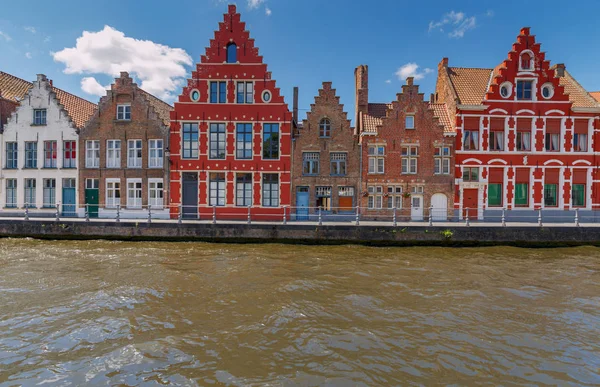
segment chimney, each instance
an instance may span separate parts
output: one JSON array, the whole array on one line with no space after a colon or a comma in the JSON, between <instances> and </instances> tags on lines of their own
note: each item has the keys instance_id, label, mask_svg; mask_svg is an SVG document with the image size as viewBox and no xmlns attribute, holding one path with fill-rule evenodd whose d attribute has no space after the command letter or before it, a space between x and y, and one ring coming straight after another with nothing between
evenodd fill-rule
<instances>
[{"instance_id":1,"label":"chimney","mask_svg":"<svg viewBox=\"0 0 600 387\"><path fill-rule=\"evenodd\" d=\"M368 112L368 65L359 65L355 70L355 79L356 115L356 123L358 123L358 117L361 112Z\"/></svg>"},{"instance_id":2,"label":"chimney","mask_svg":"<svg viewBox=\"0 0 600 387\"><path fill-rule=\"evenodd\" d=\"M50 87L53 87L53 82L50 78L49 83Z\"/></svg>"},{"instance_id":3,"label":"chimney","mask_svg":"<svg viewBox=\"0 0 600 387\"><path fill-rule=\"evenodd\" d=\"M298 101L299 91L298 87L294 87L293 90L293 119L296 124L298 124Z\"/></svg>"},{"instance_id":4,"label":"chimney","mask_svg":"<svg viewBox=\"0 0 600 387\"><path fill-rule=\"evenodd\" d=\"M37 80L38 82L42 81L46 81L47 79L46 75L42 74L37 74Z\"/></svg>"},{"instance_id":5,"label":"chimney","mask_svg":"<svg viewBox=\"0 0 600 387\"><path fill-rule=\"evenodd\" d=\"M444 69L447 69L449 61L447 57L445 57L439 62L438 67L438 72L440 72Z\"/></svg>"},{"instance_id":6,"label":"chimney","mask_svg":"<svg viewBox=\"0 0 600 387\"><path fill-rule=\"evenodd\" d=\"M434 103L436 102L435 99L435 95L436 94L432 93L430 95L430 103Z\"/></svg>"},{"instance_id":7,"label":"chimney","mask_svg":"<svg viewBox=\"0 0 600 387\"><path fill-rule=\"evenodd\" d=\"M556 77L557 77L561 78L565 76L565 71L566 69L565 64L561 63L556 65Z\"/></svg>"}]
</instances>

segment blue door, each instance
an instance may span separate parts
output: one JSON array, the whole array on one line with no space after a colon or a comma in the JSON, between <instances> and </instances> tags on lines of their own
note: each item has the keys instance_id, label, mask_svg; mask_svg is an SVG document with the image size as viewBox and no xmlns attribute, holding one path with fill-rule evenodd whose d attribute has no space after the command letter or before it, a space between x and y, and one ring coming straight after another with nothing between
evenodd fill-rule
<instances>
[{"instance_id":1,"label":"blue door","mask_svg":"<svg viewBox=\"0 0 600 387\"><path fill-rule=\"evenodd\" d=\"M309 187L298 187L296 197L296 220L309 220Z\"/></svg>"},{"instance_id":2,"label":"blue door","mask_svg":"<svg viewBox=\"0 0 600 387\"><path fill-rule=\"evenodd\" d=\"M76 217L76 188L67 188L63 187L62 192L62 216L67 217Z\"/></svg>"}]
</instances>

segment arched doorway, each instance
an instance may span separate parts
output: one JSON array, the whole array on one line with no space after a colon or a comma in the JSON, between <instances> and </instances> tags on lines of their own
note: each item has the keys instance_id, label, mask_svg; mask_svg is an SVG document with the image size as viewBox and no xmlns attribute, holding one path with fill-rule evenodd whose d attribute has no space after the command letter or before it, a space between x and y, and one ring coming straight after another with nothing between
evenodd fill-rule
<instances>
[{"instance_id":1,"label":"arched doorway","mask_svg":"<svg viewBox=\"0 0 600 387\"><path fill-rule=\"evenodd\" d=\"M433 221L447 221L447 217L448 199L446 195L441 193L435 193L431 198L432 213L432 217Z\"/></svg>"}]
</instances>

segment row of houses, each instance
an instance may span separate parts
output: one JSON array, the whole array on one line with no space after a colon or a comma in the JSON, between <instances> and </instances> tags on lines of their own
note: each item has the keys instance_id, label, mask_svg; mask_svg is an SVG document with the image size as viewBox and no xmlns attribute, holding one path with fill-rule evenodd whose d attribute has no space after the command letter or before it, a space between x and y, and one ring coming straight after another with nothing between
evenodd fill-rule
<instances>
[{"instance_id":1,"label":"row of houses","mask_svg":"<svg viewBox=\"0 0 600 387\"><path fill-rule=\"evenodd\" d=\"M390 209L402 217L420 221L431 212L435 220L469 217L482 218L506 208L514 210L596 210L600 205L600 177L597 157L600 145L600 93L588 93L561 64L552 65L528 28L523 28L505 59L492 69L451 67L446 57L439 63L436 90L427 99L410 77L392 102L370 102L368 65L358 66L355 71L355 128L331 82L324 82L304 118L299 119L296 87L291 112L235 7L231 5L173 107L143 90L123 71L97 105L57 88L42 74L32 83L0 71L0 211L6 215L27 210L53 215L58 204L63 216L117 217L146 217L149 206L154 217L221 218L261 220L275 218L307 219L318 213L344 218L358 212L373 219L390 217Z\"/></svg>"}]
</instances>

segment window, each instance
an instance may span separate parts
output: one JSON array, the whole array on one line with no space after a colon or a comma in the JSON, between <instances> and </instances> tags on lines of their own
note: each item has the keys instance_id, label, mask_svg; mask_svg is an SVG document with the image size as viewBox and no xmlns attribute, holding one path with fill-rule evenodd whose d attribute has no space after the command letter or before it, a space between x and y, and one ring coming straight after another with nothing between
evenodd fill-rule
<instances>
[{"instance_id":1,"label":"window","mask_svg":"<svg viewBox=\"0 0 600 387\"><path fill-rule=\"evenodd\" d=\"M576 152L586 152L588 147L587 146L588 140L587 142L588 136L587 134L582 134L576 133L574 134L573 143L573 150Z\"/></svg>"},{"instance_id":2,"label":"window","mask_svg":"<svg viewBox=\"0 0 600 387\"><path fill-rule=\"evenodd\" d=\"M128 162L127 164L128 168L142 168L142 140L128 140Z\"/></svg>"},{"instance_id":3,"label":"window","mask_svg":"<svg viewBox=\"0 0 600 387\"><path fill-rule=\"evenodd\" d=\"M164 184L162 179L149 179L148 186L149 184L148 191L148 203L152 209L162 209L164 204Z\"/></svg>"},{"instance_id":4,"label":"window","mask_svg":"<svg viewBox=\"0 0 600 387\"><path fill-rule=\"evenodd\" d=\"M225 206L225 173L209 173L209 206Z\"/></svg>"},{"instance_id":5,"label":"window","mask_svg":"<svg viewBox=\"0 0 600 387\"><path fill-rule=\"evenodd\" d=\"M405 120L405 129L415 129L415 119L414 115L406 115Z\"/></svg>"},{"instance_id":6,"label":"window","mask_svg":"<svg viewBox=\"0 0 600 387\"><path fill-rule=\"evenodd\" d=\"M236 206L245 206L243 207L251 206L253 201L252 194L253 194L252 173L240 173L236 175Z\"/></svg>"},{"instance_id":7,"label":"window","mask_svg":"<svg viewBox=\"0 0 600 387\"><path fill-rule=\"evenodd\" d=\"M44 168L57 168L57 141L44 141Z\"/></svg>"},{"instance_id":8,"label":"window","mask_svg":"<svg viewBox=\"0 0 600 387\"><path fill-rule=\"evenodd\" d=\"M511 96L512 92L512 84L509 82L504 82L500 87L500 93L502 98L507 98Z\"/></svg>"},{"instance_id":9,"label":"window","mask_svg":"<svg viewBox=\"0 0 600 387\"><path fill-rule=\"evenodd\" d=\"M401 168L402 174L417 174L418 152L418 146L407 146L402 148L401 153L402 157L401 162Z\"/></svg>"},{"instance_id":10,"label":"window","mask_svg":"<svg viewBox=\"0 0 600 387\"><path fill-rule=\"evenodd\" d=\"M226 81L210 81L210 103L226 103L227 99Z\"/></svg>"},{"instance_id":11,"label":"window","mask_svg":"<svg viewBox=\"0 0 600 387\"><path fill-rule=\"evenodd\" d=\"M450 147L435 147L434 152L434 174L450 174L450 164L451 158L450 151Z\"/></svg>"},{"instance_id":12,"label":"window","mask_svg":"<svg viewBox=\"0 0 600 387\"><path fill-rule=\"evenodd\" d=\"M530 151L531 149L531 133L529 132L522 132L518 131L516 137L516 143L517 151Z\"/></svg>"},{"instance_id":13,"label":"window","mask_svg":"<svg viewBox=\"0 0 600 387\"><path fill-rule=\"evenodd\" d=\"M269 91L265 90L262 94L262 98L263 102L267 103L271 101L271 93Z\"/></svg>"},{"instance_id":14,"label":"window","mask_svg":"<svg viewBox=\"0 0 600 387\"><path fill-rule=\"evenodd\" d=\"M25 142L25 168L37 168L37 142Z\"/></svg>"},{"instance_id":15,"label":"window","mask_svg":"<svg viewBox=\"0 0 600 387\"><path fill-rule=\"evenodd\" d=\"M491 131L490 133L489 144L489 150L492 151L502 151L504 147L504 132L502 131Z\"/></svg>"},{"instance_id":16,"label":"window","mask_svg":"<svg viewBox=\"0 0 600 387\"><path fill-rule=\"evenodd\" d=\"M210 123L209 156L210 159L226 159L226 142L225 123Z\"/></svg>"},{"instance_id":17,"label":"window","mask_svg":"<svg viewBox=\"0 0 600 387\"><path fill-rule=\"evenodd\" d=\"M106 208L116 208L120 205L121 201L120 188L120 179L106 179Z\"/></svg>"},{"instance_id":18,"label":"window","mask_svg":"<svg viewBox=\"0 0 600 387\"><path fill-rule=\"evenodd\" d=\"M142 179L127 179L127 207L129 208L142 209Z\"/></svg>"},{"instance_id":19,"label":"window","mask_svg":"<svg viewBox=\"0 0 600 387\"><path fill-rule=\"evenodd\" d=\"M119 104L121 105L117 105L117 120L127 120L125 121L131 120L131 106L128 104Z\"/></svg>"},{"instance_id":20,"label":"window","mask_svg":"<svg viewBox=\"0 0 600 387\"><path fill-rule=\"evenodd\" d=\"M86 179L85 184L85 188L88 189L99 189L99 179Z\"/></svg>"},{"instance_id":21,"label":"window","mask_svg":"<svg viewBox=\"0 0 600 387\"><path fill-rule=\"evenodd\" d=\"M36 179L25 179L25 197L24 199L25 207L30 208L35 208L36 206Z\"/></svg>"},{"instance_id":22,"label":"window","mask_svg":"<svg viewBox=\"0 0 600 387\"><path fill-rule=\"evenodd\" d=\"M385 157L385 146L369 146L368 149L369 160L368 161L368 174L383 174L384 172L385 160L384 155Z\"/></svg>"},{"instance_id":23,"label":"window","mask_svg":"<svg viewBox=\"0 0 600 387\"><path fill-rule=\"evenodd\" d=\"M262 205L265 207L279 207L279 174L263 174L262 181Z\"/></svg>"},{"instance_id":24,"label":"window","mask_svg":"<svg viewBox=\"0 0 600 387\"><path fill-rule=\"evenodd\" d=\"M319 162L320 154L317 152L303 152L303 175L319 175Z\"/></svg>"},{"instance_id":25,"label":"window","mask_svg":"<svg viewBox=\"0 0 600 387\"><path fill-rule=\"evenodd\" d=\"M237 104L249 104L253 103L253 82L237 82Z\"/></svg>"},{"instance_id":26,"label":"window","mask_svg":"<svg viewBox=\"0 0 600 387\"><path fill-rule=\"evenodd\" d=\"M183 126L182 154L182 159L193 159L198 158L198 123L184 123Z\"/></svg>"},{"instance_id":27,"label":"window","mask_svg":"<svg viewBox=\"0 0 600 387\"><path fill-rule=\"evenodd\" d=\"M560 150L559 147L559 134L557 133L546 133L545 138L545 147L546 151L553 152L557 152Z\"/></svg>"},{"instance_id":28,"label":"window","mask_svg":"<svg viewBox=\"0 0 600 387\"><path fill-rule=\"evenodd\" d=\"M346 176L346 167L347 153L336 152L330 154L330 174L336 176Z\"/></svg>"},{"instance_id":29,"label":"window","mask_svg":"<svg viewBox=\"0 0 600 387\"><path fill-rule=\"evenodd\" d=\"M229 63L236 63L237 61L237 47L235 43L231 43L227 45L226 58L226 62Z\"/></svg>"},{"instance_id":30,"label":"window","mask_svg":"<svg viewBox=\"0 0 600 387\"><path fill-rule=\"evenodd\" d=\"M56 207L56 179L43 179L43 208L52 208Z\"/></svg>"},{"instance_id":31,"label":"window","mask_svg":"<svg viewBox=\"0 0 600 387\"><path fill-rule=\"evenodd\" d=\"M200 94L198 90L192 90L192 92L190 94L190 99L194 102L200 101L199 100L200 98Z\"/></svg>"},{"instance_id":32,"label":"window","mask_svg":"<svg viewBox=\"0 0 600 387\"><path fill-rule=\"evenodd\" d=\"M402 208L402 202L403 198L402 193L402 187L400 186L388 186L387 189L387 208L391 209L394 208L398 209Z\"/></svg>"},{"instance_id":33,"label":"window","mask_svg":"<svg viewBox=\"0 0 600 387\"><path fill-rule=\"evenodd\" d=\"M532 100L532 89L533 81L527 80L521 80L517 81L517 99L520 100Z\"/></svg>"},{"instance_id":34,"label":"window","mask_svg":"<svg viewBox=\"0 0 600 387\"><path fill-rule=\"evenodd\" d=\"M488 184L488 206L493 207L497 207L502 206L502 184L500 183L492 183Z\"/></svg>"},{"instance_id":35,"label":"window","mask_svg":"<svg viewBox=\"0 0 600 387\"><path fill-rule=\"evenodd\" d=\"M552 84L551 83L547 83L542 86L542 96L546 99L551 99L554 93L554 88Z\"/></svg>"},{"instance_id":36,"label":"window","mask_svg":"<svg viewBox=\"0 0 600 387\"><path fill-rule=\"evenodd\" d=\"M106 168L121 168L121 140L107 140L107 145Z\"/></svg>"},{"instance_id":37,"label":"window","mask_svg":"<svg viewBox=\"0 0 600 387\"><path fill-rule=\"evenodd\" d=\"M16 208L17 206L17 179L6 179L6 207L9 208Z\"/></svg>"},{"instance_id":38,"label":"window","mask_svg":"<svg viewBox=\"0 0 600 387\"><path fill-rule=\"evenodd\" d=\"M478 150L479 148L479 132L477 131L469 130L465 130L464 132L463 143L463 150Z\"/></svg>"},{"instance_id":39,"label":"window","mask_svg":"<svg viewBox=\"0 0 600 387\"><path fill-rule=\"evenodd\" d=\"M331 211L331 206L332 190L330 186L315 186L316 207L326 212Z\"/></svg>"},{"instance_id":40,"label":"window","mask_svg":"<svg viewBox=\"0 0 600 387\"><path fill-rule=\"evenodd\" d=\"M545 184L544 187L544 205L547 207L558 207L557 184Z\"/></svg>"},{"instance_id":41,"label":"window","mask_svg":"<svg viewBox=\"0 0 600 387\"><path fill-rule=\"evenodd\" d=\"M515 206L528 206L528 192L529 192L527 183L517 183L515 186Z\"/></svg>"},{"instance_id":42,"label":"window","mask_svg":"<svg viewBox=\"0 0 600 387\"><path fill-rule=\"evenodd\" d=\"M325 118L320 121L319 128L319 135L320 137L324 137L326 138L331 136L331 123L329 119Z\"/></svg>"},{"instance_id":43,"label":"window","mask_svg":"<svg viewBox=\"0 0 600 387\"><path fill-rule=\"evenodd\" d=\"M77 141L63 141L63 168L77 168Z\"/></svg>"},{"instance_id":44,"label":"window","mask_svg":"<svg viewBox=\"0 0 600 387\"><path fill-rule=\"evenodd\" d=\"M98 140L87 140L86 143L86 168L99 168L100 150L100 145Z\"/></svg>"},{"instance_id":45,"label":"window","mask_svg":"<svg viewBox=\"0 0 600 387\"><path fill-rule=\"evenodd\" d=\"M463 181L468 181L475 182L479 181L479 167L464 167L463 170Z\"/></svg>"},{"instance_id":46,"label":"window","mask_svg":"<svg viewBox=\"0 0 600 387\"><path fill-rule=\"evenodd\" d=\"M521 69L524 70L530 70L531 68L531 55L528 53L523 53L521 56Z\"/></svg>"},{"instance_id":47,"label":"window","mask_svg":"<svg viewBox=\"0 0 600 387\"><path fill-rule=\"evenodd\" d=\"M572 202L572 206L575 207L584 207L585 205L585 184L573 184L572 187L572 196L571 194Z\"/></svg>"},{"instance_id":48,"label":"window","mask_svg":"<svg viewBox=\"0 0 600 387\"><path fill-rule=\"evenodd\" d=\"M46 116L47 118L47 113L46 109L34 109L33 112L34 115L33 120L33 124L36 125L46 125L47 123Z\"/></svg>"},{"instance_id":49,"label":"window","mask_svg":"<svg viewBox=\"0 0 600 387\"><path fill-rule=\"evenodd\" d=\"M239 159L252 159L252 124L246 123L238 123L236 126L236 157Z\"/></svg>"},{"instance_id":50,"label":"window","mask_svg":"<svg viewBox=\"0 0 600 387\"><path fill-rule=\"evenodd\" d=\"M6 168L9 169L14 169L18 168L18 153L17 142L7 142L6 145Z\"/></svg>"},{"instance_id":51,"label":"window","mask_svg":"<svg viewBox=\"0 0 600 387\"><path fill-rule=\"evenodd\" d=\"M148 155L149 159L148 168L162 168L164 163L163 146L163 139L153 139L149 141L149 153Z\"/></svg>"},{"instance_id":52,"label":"window","mask_svg":"<svg viewBox=\"0 0 600 387\"><path fill-rule=\"evenodd\" d=\"M383 204L383 187L381 186L369 186L368 189L368 208L371 209L381 209Z\"/></svg>"},{"instance_id":53,"label":"window","mask_svg":"<svg viewBox=\"0 0 600 387\"><path fill-rule=\"evenodd\" d=\"M263 159L279 159L279 124L263 124Z\"/></svg>"}]
</instances>

